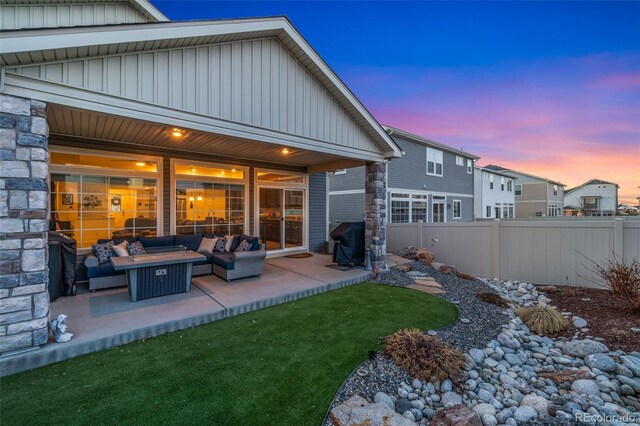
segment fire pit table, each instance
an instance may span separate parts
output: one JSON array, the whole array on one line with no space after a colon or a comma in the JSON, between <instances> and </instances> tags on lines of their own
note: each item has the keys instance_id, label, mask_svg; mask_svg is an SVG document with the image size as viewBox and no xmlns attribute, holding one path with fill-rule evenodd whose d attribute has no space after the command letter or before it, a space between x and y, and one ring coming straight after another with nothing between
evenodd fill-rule
<instances>
[{"instance_id":1,"label":"fire pit table","mask_svg":"<svg viewBox=\"0 0 640 426\"><path fill-rule=\"evenodd\" d=\"M111 261L115 270L126 270L128 290L132 302L143 299L190 291L193 262L205 259L205 256L188 249L184 246L169 246L171 247L151 248L147 249L145 254L120 257L112 257Z\"/></svg>"}]
</instances>

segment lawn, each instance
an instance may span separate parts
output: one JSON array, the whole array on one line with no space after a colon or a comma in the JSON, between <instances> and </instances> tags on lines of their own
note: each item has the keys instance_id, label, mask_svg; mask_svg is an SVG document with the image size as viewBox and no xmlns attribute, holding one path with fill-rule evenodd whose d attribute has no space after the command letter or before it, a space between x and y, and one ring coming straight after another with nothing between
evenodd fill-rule
<instances>
[{"instance_id":1,"label":"lawn","mask_svg":"<svg viewBox=\"0 0 640 426\"><path fill-rule=\"evenodd\" d=\"M0 424L230 424L319 425L332 398L348 374L365 359L368 351L379 347L378 338L405 327L436 328L453 322L457 312L455 306L441 299L413 290L370 284L358 284L338 290L245 314L193 328L122 346L0 379Z\"/></svg>"}]
</instances>

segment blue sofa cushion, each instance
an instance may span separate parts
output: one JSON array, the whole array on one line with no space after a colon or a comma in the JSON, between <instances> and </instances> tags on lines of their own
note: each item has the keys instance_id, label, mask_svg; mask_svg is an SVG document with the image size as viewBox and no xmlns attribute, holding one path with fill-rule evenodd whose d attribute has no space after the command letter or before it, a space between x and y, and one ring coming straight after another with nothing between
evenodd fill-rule
<instances>
[{"instance_id":1,"label":"blue sofa cushion","mask_svg":"<svg viewBox=\"0 0 640 426\"><path fill-rule=\"evenodd\" d=\"M158 247L166 247L174 245L174 236L166 236L164 237L141 237L138 239L142 244L145 248Z\"/></svg>"},{"instance_id":2,"label":"blue sofa cushion","mask_svg":"<svg viewBox=\"0 0 640 426\"><path fill-rule=\"evenodd\" d=\"M187 247L188 250L197 251L203 238L203 234L197 233L198 234L186 235L176 235L174 241L175 245L181 245Z\"/></svg>"},{"instance_id":3,"label":"blue sofa cushion","mask_svg":"<svg viewBox=\"0 0 640 426\"><path fill-rule=\"evenodd\" d=\"M213 264L214 264L226 270L233 270L234 266L233 253L215 253L213 256Z\"/></svg>"},{"instance_id":4,"label":"blue sofa cushion","mask_svg":"<svg viewBox=\"0 0 640 426\"><path fill-rule=\"evenodd\" d=\"M199 252L199 254L203 255L206 257L205 259L193 262L193 265L200 265L211 264L212 262L213 255L211 253L203 252Z\"/></svg>"},{"instance_id":5,"label":"blue sofa cushion","mask_svg":"<svg viewBox=\"0 0 640 426\"><path fill-rule=\"evenodd\" d=\"M247 240L247 242L251 244L251 251L258 250L260 245L259 244L259 238L257 237L253 237L245 234L242 234L234 236L234 240L231 249L231 251L236 251L237 248L243 240Z\"/></svg>"},{"instance_id":6,"label":"blue sofa cushion","mask_svg":"<svg viewBox=\"0 0 640 426\"><path fill-rule=\"evenodd\" d=\"M123 270L119 271L115 270L110 262L106 262L94 267L87 267L87 274L88 278L95 278L111 276L123 275L127 272Z\"/></svg>"}]
</instances>

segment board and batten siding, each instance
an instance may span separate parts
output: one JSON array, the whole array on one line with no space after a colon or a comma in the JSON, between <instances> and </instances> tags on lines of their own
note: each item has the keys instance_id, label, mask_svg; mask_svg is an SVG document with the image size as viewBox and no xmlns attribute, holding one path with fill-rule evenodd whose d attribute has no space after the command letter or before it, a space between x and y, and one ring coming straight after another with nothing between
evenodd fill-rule
<instances>
[{"instance_id":1,"label":"board and batten siding","mask_svg":"<svg viewBox=\"0 0 640 426\"><path fill-rule=\"evenodd\" d=\"M308 246L309 251L316 252L324 252L324 243L327 239L327 227L328 221L326 212L327 194L327 182L326 173L318 173L309 175L309 193L308 197L309 201L308 212L309 219L308 220L309 225L308 238L309 239Z\"/></svg>"},{"instance_id":2,"label":"board and batten siding","mask_svg":"<svg viewBox=\"0 0 640 426\"><path fill-rule=\"evenodd\" d=\"M50 28L116 24L149 22L145 17L125 2L113 2L91 3L42 4L0 4L0 30L9 30L33 28Z\"/></svg>"},{"instance_id":3,"label":"board and batten siding","mask_svg":"<svg viewBox=\"0 0 640 426\"><path fill-rule=\"evenodd\" d=\"M168 49L129 54L116 54L99 57L48 63L42 65L7 68L7 72L32 78L51 81L100 93L232 121L379 154L380 149L341 107L338 103L289 51L275 37L256 40L225 43L196 47Z\"/></svg>"}]
</instances>

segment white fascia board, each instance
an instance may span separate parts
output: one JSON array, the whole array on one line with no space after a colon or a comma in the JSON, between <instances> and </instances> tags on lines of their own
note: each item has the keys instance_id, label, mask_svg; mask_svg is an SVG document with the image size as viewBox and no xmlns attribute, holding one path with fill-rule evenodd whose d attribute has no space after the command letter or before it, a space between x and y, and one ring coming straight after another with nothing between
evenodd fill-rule
<instances>
[{"instance_id":1,"label":"white fascia board","mask_svg":"<svg viewBox=\"0 0 640 426\"><path fill-rule=\"evenodd\" d=\"M169 19L162 13L150 2L146 0L130 0L131 4L143 10L149 15L158 21L163 22L169 21Z\"/></svg>"},{"instance_id":2,"label":"white fascia board","mask_svg":"<svg viewBox=\"0 0 640 426\"><path fill-rule=\"evenodd\" d=\"M132 100L84 90L52 82L6 73L4 93L22 97L37 99L45 102L117 116L121 116L156 123L167 123L167 127L174 126L279 145L285 144L291 147L365 161L384 161L382 154L355 148L337 145L331 143L257 127L241 123Z\"/></svg>"}]
</instances>

